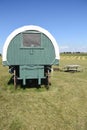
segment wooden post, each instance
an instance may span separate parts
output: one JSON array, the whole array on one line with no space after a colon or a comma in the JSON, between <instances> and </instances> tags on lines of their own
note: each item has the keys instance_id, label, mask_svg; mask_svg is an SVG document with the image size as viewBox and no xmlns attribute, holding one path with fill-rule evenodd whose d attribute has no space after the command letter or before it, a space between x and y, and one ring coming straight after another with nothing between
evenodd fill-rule
<instances>
[{"instance_id":1,"label":"wooden post","mask_svg":"<svg viewBox=\"0 0 87 130\"><path fill-rule=\"evenodd\" d=\"M50 78L50 74L49 69L46 74L46 85L47 91L49 89L49 85L51 85Z\"/></svg>"},{"instance_id":2,"label":"wooden post","mask_svg":"<svg viewBox=\"0 0 87 130\"><path fill-rule=\"evenodd\" d=\"M51 85L51 76L52 75L48 74L48 85Z\"/></svg>"},{"instance_id":3,"label":"wooden post","mask_svg":"<svg viewBox=\"0 0 87 130\"><path fill-rule=\"evenodd\" d=\"M14 86L16 90L17 84L17 79L16 74L16 70L14 68Z\"/></svg>"}]
</instances>

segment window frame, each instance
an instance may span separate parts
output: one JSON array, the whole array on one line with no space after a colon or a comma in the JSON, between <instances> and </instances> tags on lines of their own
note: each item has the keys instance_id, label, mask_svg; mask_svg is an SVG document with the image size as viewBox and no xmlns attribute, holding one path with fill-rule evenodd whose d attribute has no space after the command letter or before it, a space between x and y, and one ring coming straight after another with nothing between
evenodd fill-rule
<instances>
[{"instance_id":1,"label":"window frame","mask_svg":"<svg viewBox=\"0 0 87 130\"><path fill-rule=\"evenodd\" d=\"M41 34L40 32L23 32L22 35L22 42L21 40L22 45L21 48L41 48ZM39 41L40 45L39 43L37 46L32 46L32 44L29 45L31 46L28 46L24 45L23 41L24 43L23 35L25 34L31 34L29 35L34 34L39 34L40 35L39 37L40 43Z\"/></svg>"}]
</instances>

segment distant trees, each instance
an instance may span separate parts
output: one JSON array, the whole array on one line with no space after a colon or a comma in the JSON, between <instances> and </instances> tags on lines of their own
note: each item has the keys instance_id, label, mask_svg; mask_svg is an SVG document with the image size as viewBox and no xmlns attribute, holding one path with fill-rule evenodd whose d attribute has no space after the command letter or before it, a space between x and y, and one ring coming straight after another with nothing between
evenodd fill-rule
<instances>
[{"instance_id":1,"label":"distant trees","mask_svg":"<svg viewBox=\"0 0 87 130\"><path fill-rule=\"evenodd\" d=\"M77 51L79 52L61 52L61 54L81 54L84 53L82 54L86 53L87 55L87 52L81 52Z\"/></svg>"},{"instance_id":2,"label":"distant trees","mask_svg":"<svg viewBox=\"0 0 87 130\"><path fill-rule=\"evenodd\" d=\"M1 52L0 55L1 56L2 56Z\"/></svg>"}]
</instances>

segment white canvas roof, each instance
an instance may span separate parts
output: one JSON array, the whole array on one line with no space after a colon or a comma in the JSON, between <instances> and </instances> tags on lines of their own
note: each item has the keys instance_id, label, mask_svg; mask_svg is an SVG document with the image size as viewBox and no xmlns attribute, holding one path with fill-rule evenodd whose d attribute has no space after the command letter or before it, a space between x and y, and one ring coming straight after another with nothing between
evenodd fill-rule
<instances>
[{"instance_id":1,"label":"white canvas roof","mask_svg":"<svg viewBox=\"0 0 87 130\"><path fill-rule=\"evenodd\" d=\"M25 31L30 30L35 30L40 32L46 35L51 41L54 47L55 51L55 55L56 57L54 58L59 59L60 59L59 52L59 48L57 43L53 36L46 30L38 26L30 25L28 26L24 26L17 29L12 32L7 38L3 48L3 56L2 54L3 58L3 61L7 61L7 50L10 43L13 38L18 34Z\"/></svg>"}]
</instances>

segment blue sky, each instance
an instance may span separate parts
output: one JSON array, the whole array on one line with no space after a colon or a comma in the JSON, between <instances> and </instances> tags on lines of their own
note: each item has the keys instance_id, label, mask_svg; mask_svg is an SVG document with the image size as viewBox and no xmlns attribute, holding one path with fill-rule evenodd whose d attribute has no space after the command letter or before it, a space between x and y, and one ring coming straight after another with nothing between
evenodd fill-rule
<instances>
[{"instance_id":1,"label":"blue sky","mask_svg":"<svg viewBox=\"0 0 87 130\"><path fill-rule=\"evenodd\" d=\"M87 0L13 0L15 1L9 0L1 0L0 3L0 53L2 53L2 49L5 41L9 34L16 29L22 26L29 25L35 25L40 26L44 28L50 32L54 37L58 43L59 47L61 52L68 51L82 51L87 52Z\"/></svg>"}]
</instances>

